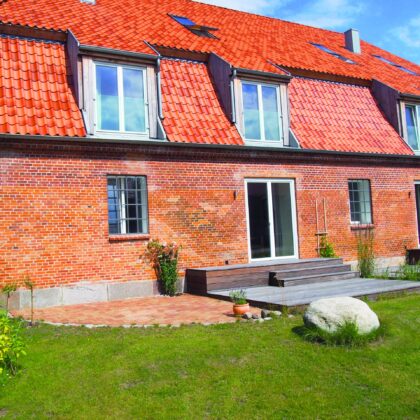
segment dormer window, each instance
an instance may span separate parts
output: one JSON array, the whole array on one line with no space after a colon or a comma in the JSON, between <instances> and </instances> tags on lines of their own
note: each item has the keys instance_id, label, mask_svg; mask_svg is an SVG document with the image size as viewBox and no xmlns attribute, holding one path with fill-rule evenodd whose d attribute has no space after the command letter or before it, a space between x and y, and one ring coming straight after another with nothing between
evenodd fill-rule
<instances>
[{"instance_id":1,"label":"dormer window","mask_svg":"<svg viewBox=\"0 0 420 420\"><path fill-rule=\"evenodd\" d=\"M107 132L112 132L136 134L147 134L148 130L147 105L146 72L145 68L96 62L95 67L96 89L95 101L96 105L95 110L95 120L96 131Z\"/></svg>"},{"instance_id":2,"label":"dormer window","mask_svg":"<svg viewBox=\"0 0 420 420\"><path fill-rule=\"evenodd\" d=\"M242 100L243 134L246 141L281 142L283 137L282 116L282 112L280 96L280 87L276 85L246 81L242 81Z\"/></svg>"},{"instance_id":3,"label":"dormer window","mask_svg":"<svg viewBox=\"0 0 420 420\"><path fill-rule=\"evenodd\" d=\"M416 151L420 151L420 105L405 105L405 114L406 130L405 136L407 142L412 149Z\"/></svg>"}]
</instances>

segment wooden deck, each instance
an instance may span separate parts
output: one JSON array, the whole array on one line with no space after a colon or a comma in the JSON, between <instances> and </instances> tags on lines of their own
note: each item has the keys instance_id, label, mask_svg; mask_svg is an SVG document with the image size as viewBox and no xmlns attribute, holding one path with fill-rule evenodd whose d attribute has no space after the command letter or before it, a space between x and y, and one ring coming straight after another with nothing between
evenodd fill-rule
<instances>
[{"instance_id":1,"label":"wooden deck","mask_svg":"<svg viewBox=\"0 0 420 420\"><path fill-rule=\"evenodd\" d=\"M249 302L253 305L264 307L270 306L279 307L285 306L290 307L301 306L306 305L317 299L342 296L363 297L361 296L375 296L383 294L407 291L420 291L420 282L392 280L387 280L355 278L342 280L285 287L262 286L242 288L246 291ZM217 298L228 299L231 289L208 291L208 295Z\"/></svg>"},{"instance_id":2,"label":"wooden deck","mask_svg":"<svg viewBox=\"0 0 420 420\"><path fill-rule=\"evenodd\" d=\"M354 297L369 296L406 291L420 290L420 282L392 280L363 279L339 258L317 258L313 259L290 259L261 262L239 265L190 269L186 271L187 293L212 297L220 299L229 299L229 293L233 290L245 290L249 301L252 305L262 307L289 307L306 305L317 299L342 296L350 296Z\"/></svg>"},{"instance_id":3,"label":"wooden deck","mask_svg":"<svg viewBox=\"0 0 420 420\"><path fill-rule=\"evenodd\" d=\"M315 258L313 259L291 259L257 262L247 264L191 269L186 269L186 292L194 294L205 295L209 292L214 290L250 287L253 286L268 286L270 284L270 277L275 278L274 274L281 271L287 279L287 274L302 269L307 276L309 270L313 270L325 267L329 272L328 266L340 264L343 266L343 259L336 258L332 259L328 258ZM282 277L278 279L282 282Z\"/></svg>"}]
</instances>

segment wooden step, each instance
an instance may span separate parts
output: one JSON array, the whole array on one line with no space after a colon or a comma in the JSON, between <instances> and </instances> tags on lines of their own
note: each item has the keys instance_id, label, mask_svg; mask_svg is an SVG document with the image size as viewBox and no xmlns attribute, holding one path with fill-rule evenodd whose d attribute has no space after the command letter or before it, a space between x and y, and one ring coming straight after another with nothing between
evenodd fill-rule
<instances>
[{"instance_id":1,"label":"wooden step","mask_svg":"<svg viewBox=\"0 0 420 420\"><path fill-rule=\"evenodd\" d=\"M343 272L335 272L302 276L298 277L293 277L285 278L278 280L276 285L279 287L288 287L301 285L308 284L328 282L333 281L350 279L358 277L358 273L351 271L347 271ZM272 285L275 286L274 282Z\"/></svg>"},{"instance_id":2,"label":"wooden step","mask_svg":"<svg viewBox=\"0 0 420 420\"><path fill-rule=\"evenodd\" d=\"M238 289L243 287L262 286L268 286L270 272L276 272L300 269L315 269L328 266L333 267L344 263L341 258L314 258L301 260L296 259L280 260L275 260L237 265L230 265L215 267L195 268L186 270L186 288L189 293L198 294L205 294L209 291L221 289Z\"/></svg>"},{"instance_id":3,"label":"wooden step","mask_svg":"<svg viewBox=\"0 0 420 420\"><path fill-rule=\"evenodd\" d=\"M336 273L352 271L350 265L346 265L342 264L336 264L320 265L316 267L312 267L308 268L307 267L285 270L283 269L270 272L269 279L269 285L277 285L279 280L281 280L284 278L298 277L302 277L307 275L311 275L329 273Z\"/></svg>"}]
</instances>

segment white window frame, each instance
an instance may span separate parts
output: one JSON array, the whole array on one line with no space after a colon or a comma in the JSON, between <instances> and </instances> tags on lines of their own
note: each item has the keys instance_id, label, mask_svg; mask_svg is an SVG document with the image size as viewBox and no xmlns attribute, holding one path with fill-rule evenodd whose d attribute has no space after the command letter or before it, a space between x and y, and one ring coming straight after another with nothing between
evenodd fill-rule
<instances>
[{"instance_id":1,"label":"white window frame","mask_svg":"<svg viewBox=\"0 0 420 420\"><path fill-rule=\"evenodd\" d=\"M286 179L280 178L276 179L258 178L249 178L245 180L245 195L246 217L247 229L248 251L248 258L250 262L278 260L293 259L299 259L299 238L297 226L297 209L296 204L295 181L294 179ZM251 242L250 221L248 202L248 183L263 183L267 184L269 221L270 245L271 256L263 258L252 258ZM291 200L292 225L294 244L294 254L289 256L275 256L274 219L272 201L272 190L271 185L274 183L280 183L289 184L290 188Z\"/></svg>"},{"instance_id":2,"label":"white window frame","mask_svg":"<svg viewBox=\"0 0 420 420\"><path fill-rule=\"evenodd\" d=\"M106 138L126 138L130 139L145 138L149 138L150 129L149 122L149 107L148 96L147 73L147 68L143 66L137 66L118 63L114 63L103 61L98 61L94 60L92 63L92 87L93 91L92 95L93 101L92 109L94 114L94 131L95 135ZM104 130L98 129L97 91L96 80L96 69L97 65L117 68L118 99L119 103L119 121L125 129L124 108L123 70L124 69L142 70L143 81L145 124L145 132L136 132L121 130Z\"/></svg>"},{"instance_id":3,"label":"white window frame","mask_svg":"<svg viewBox=\"0 0 420 420\"><path fill-rule=\"evenodd\" d=\"M243 137L246 143L252 145L260 145L263 143L268 145L283 146L284 144L284 114L287 110L283 109L281 98L282 93L279 84L269 83L246 79L241 79L240 87L241 107L241 125L243 132ZM257 89L260 126L260 139L250 139L246 138L245 131L244 99L243 96L243 84L256 85ZM278 116L279 124L279 140L265 140L265 127L262 94L262 87L264 86L270 87L276 89L277 101L277 106L279 114Z\"/></svg>"},{"instance_id":4,"label":"white window frame","mask_svg":"<svg viewBox=\"0 0 420 420\"><path fill-rule=\"evenodd\" d=\"M363 226L367 225L368 226L373 225L374 221L373 216L373 210L372 191L371 180L369 179L363 178L349 178L347 181L348 202L349 210L349 214L350 224L353 226ZM371 221L368 223L363 223L359 221L353 221L352 218L351 204L350 189L350 182L354 182L356 181L366 181L368 184L369 203L370 205L370 215Z\"/></svg>"},{"instance_id":5,"label":"white window frame","mask_svg":"<svg viewBox=\"0 0 420 420\"><path fill-rule=\"evenodd\" d=\"M147 177L143 175L107 175L107 196L108 218L108 234L111 236L125 235L129 236L138 235L149 235L149 219L148 196L148 188ZM126 226L127 217L126 210L126 189L121 187L123 183L125 188L126 178L135 178L137 183L137 178L143 178L145 183L144 198L144 203L141 204L145 207L145 220L138 216L136 219L138 224L138 220L144 220L145 226L144 232L139 232L127 233ZM108 183L109 179L115 179L117 184L117 190L121 190L121 201L118 196L118 205L120 217L118 221L120 228L120 233L110 233L109 214L109 206L108 187ZM138 191L136 187L136 194ZM138 211L136 208L136 212ZM137 203L137 196L136 201Z\"/></svg>"},{"instance_id":6,"label":"white window frame","mask_svg":"<svg viewBox=\"0 0 420 420\"><path fill-rule=\"evenodd\" d=\"M404 103L403 108L402 116L403 124L403 136L408 146L412 148L412 150L416 153L420 153L420 104L412 103ZM414 113L416 129L417 138L417 142L418 148L414 149L410 146L408 138L408 134L406 114L406 109L407 107L411 108L415 108L415 113Z\"/></svg>"}]
</instances>

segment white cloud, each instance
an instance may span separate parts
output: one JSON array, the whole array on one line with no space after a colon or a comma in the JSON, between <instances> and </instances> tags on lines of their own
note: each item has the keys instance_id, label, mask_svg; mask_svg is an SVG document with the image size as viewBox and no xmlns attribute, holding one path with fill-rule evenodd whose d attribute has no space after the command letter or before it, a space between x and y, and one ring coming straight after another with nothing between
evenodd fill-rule
<instances>
[{"instance_id":1,"label":"white cloud","mask_svg":"<svg viewBox=\"0 0 420 420\"><path fill-rule=\"evenodd\" d=\"M262 13L271 7L275 4L280 2L274 2L270 0L255 0L251 1L241 0L193 0L203 3L212 4L217 6L221 6L233 9L245 11L255 13Z\"/></svg>"},{"instance_id":2,"label":"white cloud","mask_svg":"<svg viewBox=\"0 0 420 420\"><path fill-rule=\"evenodd\" d=\"M409 47L414 48L420 48L420 14L410 20L407 24L403 26L397 27L391 30L389 33L398 39L404 44Z\"/></svg>"},{"instance_id":3,"label":"white cloud","mask_svg":"<svg viewBox=\"0 0 420 420\"><path fill-rule=\"evenodd\" d=\"M324 28L334 29L338 28L342 29L352 24L361 14L364 10L364 6L361 2L348 0L317 0L305 5L304 10L295 12L289 12L285 18L292 21L308 25Z\"/></svg>"}]
</instances>

